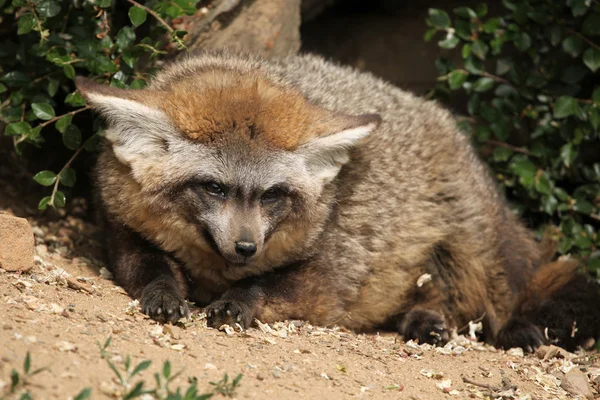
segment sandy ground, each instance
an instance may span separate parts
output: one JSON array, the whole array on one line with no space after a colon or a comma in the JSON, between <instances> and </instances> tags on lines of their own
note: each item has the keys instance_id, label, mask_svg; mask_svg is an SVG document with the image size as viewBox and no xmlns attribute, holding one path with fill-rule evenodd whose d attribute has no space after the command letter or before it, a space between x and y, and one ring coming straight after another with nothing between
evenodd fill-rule
<instances>
[{"instance_id":1,"label":"sandy ground","mask_svg":"<svg viewBox=\"0 0 600 400\"><path fill-rule=\"evenodd\" d=\"M261 326L242 332L232 328L222 331L207 328L202 310L192 307L192 318L176 327L162 326L145 317L125 292L105 275L101 258L101 234L89 220L89 211L82 201L74 201L68 215L42 215L14 189L16 185L0 178L0 186L4 189L0 201L0 211L27 217L33 227L36 243L36 253L34 267L26 273L10 273L0 269L0 396L9 392L12 370L22 371L27 352L31 354L31 371L41 367L47 368L16 387L17 393L5 398L17 398L28 390L34 399L64 399L73 397L85 388L92 388L91 399L120 398L139 381L145 381L144 388L155 388L154 373L162 371L163 363L169 359L173 373L183 371L170 385L171 390L181 387L184 391L190 384L190 377L197 377L199 393L212 392L216 387L208 382L217 382L227 373L230 381L239 374L244 375L231 395L235 398L312 399L375 398L430 399L459 398L549 399L575 398L560 387L566 372L580 371L594 388L600 380L600 362L597 353L562 354L562 358L555 358L552 354L523 356L519 350L498 351L460 336L443 348L404 342L393 332L358 334L335 328L319 328L297 321ZM128 357L132 360L130 370L144 360L152 360L150 367L124 384L119 382L107 361L123 372ZM112 341L103 358L97 342L104 343L111 336ZM224 397L217 393L213 398Z\"/></svg>"}]
</instances>

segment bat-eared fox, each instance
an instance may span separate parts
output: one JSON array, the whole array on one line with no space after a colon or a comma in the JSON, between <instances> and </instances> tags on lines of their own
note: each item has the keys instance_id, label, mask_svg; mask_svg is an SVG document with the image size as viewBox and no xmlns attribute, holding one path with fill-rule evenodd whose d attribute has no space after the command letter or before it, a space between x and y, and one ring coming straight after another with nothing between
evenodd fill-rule
<instances>
[{"instance_id":1,"label":"bat-eared fox","mask_svg":"<svg viewBox=\"0 0 600 400\"><path fill-rule=\"evenodd\" d=\"M576 272L579 263L570 259L555 261L509 209L466 136L459 131L451 114L434 102L421 99L367 73L333 64L311 54L270 61L223 52L194 55L166 66L142 91L113 88L85 78L76 78L78 90L107 122L106 141L98 162L96 177L110 263L118 283L134 298L140 298L142 311L158 321L175 321L188 314L186 298L206 307L209 327L237 323L246 328L256 319L265 322L300 318L322 326L337 324L356 330L394 329L408 339L437 344L448 340L450 329L480 318L484 326L482 339L501 348L521 347L529 351L549 341L571 349L600 336L600 296L597 285ZM431 280L417 282L425 273Z\"/></svg>"}]
</instances>

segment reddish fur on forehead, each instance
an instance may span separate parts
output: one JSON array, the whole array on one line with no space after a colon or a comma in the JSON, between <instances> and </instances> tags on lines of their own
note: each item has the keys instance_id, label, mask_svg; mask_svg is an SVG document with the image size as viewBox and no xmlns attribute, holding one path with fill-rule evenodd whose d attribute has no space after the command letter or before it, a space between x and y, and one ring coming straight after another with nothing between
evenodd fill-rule
<instances>
[{"instance_id":1,"label":"reddish fur on forehead","mask_svg":"<svg viewBox=\"0 0 600 400\"><path fill-rule=\"evenodd\" d=\"M325 133L316 123L320 116L321 110L307 102L301 94L291 89L278 87L257 76L244 76L216 75L212 74L199 77L191 82L183 82L171 85L162 102L161 107L172 120L180 131L189 138L201 142L214 142L227 141L233 138L242 138L287 150L295 149L299 145L306 142L313 136Z\"/></svg>"}]
</instances>

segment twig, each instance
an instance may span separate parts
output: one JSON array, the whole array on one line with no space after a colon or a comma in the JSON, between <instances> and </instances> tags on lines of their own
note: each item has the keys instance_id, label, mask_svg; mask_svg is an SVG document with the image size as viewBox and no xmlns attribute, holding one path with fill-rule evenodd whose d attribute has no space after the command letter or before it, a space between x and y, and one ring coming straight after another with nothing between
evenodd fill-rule
<instances>
[{"instance_id":1,"label":"twig","mask_svg":"<svg viewBox=\"0 0 600 400\"><path fill-rule=\"evenodd\" d=\"M503 78L489 73L484 71L485 72L483 72L479 74L485 77L488 77L492 79L497 82L508 84L511 84L511 82Z\"/></svg>"},{"instance_id":2,"label":"twig","mask_svg":"<svg viewBox=\"0 0 600 400\"><path fill-rule=\"evenodd\" d=\"M63 172L68 168L69 168L72 163L79 154L84 148L84 145L80 146L73 155L67 162L59 172L57 175L56 181L55 181L52 192L51 197L49 204L53 206L54 208L54 204L55 196L58 190L58 186L60 181L60 177Z\"/></svg>"},{"instance_id":3,"label":"twig","mask_svg":"<svg viewBox=\"0 0 600 400\"><path fill-rule=\"evenodd\" d=\"M472 380L471 379L464 376L462 376L462 379L464 383L470 384L475 386L484 388L491 391L492 392L497 392L502 391L502 389L494 386L489 385L484 383L480 383Z\"/></svg>"},{"instance_id":4,"label":"twig","mask_svg":"<svg viewBox=\"0 0 600 400\"><path fill-rule=\"evenodd\" d=\"M567 32L573 35L578 37L596 49L600 50L600 45L599 45L595 43L591 40L586 37L582 34L570 28L566 27L564 27Z\"/></svg>"},{"instance_id":5,"label":"twig","mask_svg":"<svg viewBox=\"0 0 600 400\"><path fill-rule=\"evenodd\" d=\"M162 18L155 12L147 7L142 5L134 0L126 0L129 2L135 6L136 6L143 9L148 13L150 14L160 22L168 31L171 35L174 31L174 29Z\"/></svg>"},{"instance_id":6,"label":"twig","mask_svg":"<svg viewBox=\"0 0 600 400\"><path fill-rule=\"evenodd\" d=\"M596 221L600 221L600 214L589 214L589 216L593 219L598 220Z\"/></svg>"},{"instance_id":7,"label":"twig","mask_svg":"<svg viewBox=\"0 0 600 400\"><path fill-rule=\"evenodd\" d=\"M484 312L480 317L470 322L475 323L477 323L483 320L486 316L486 312ZM469 328L469 324L466 325L456 331L459 333L463 331L464 331Z\"/></svg>"},{"instance_id":8,"label":"twig","mask_svg":"<svg viewBox=\"0 0 600 400\"><path fill-rule=\"evenodd\" d=\"M47 39L44 35L43 32L43 28L41 22L33 4L32 4L30 0L26 0L29 7L30 8L36 22L37 27L40 35L40 39L43 41Z\"/></svg>"},{"instance_id":9,"label":"twig","mask_svg":"<svg viewBox=\"0 0 600 400\"><path fill-rule=\"evenodd\" d=\"M74 115L87 110L91 108L90 106L85 106L85 107L66 113L59 116L57 116L43 123L39 124L42 128L68 115Z\"/></svg>"},{"instance_id":10,"label":"twig","mask_svg":"<svg viewBox=\"0 0 600 400\"><path fill-rule=\"evenodd\" d=\"M531 155L531 152L522 148L508 144L508 143L501 142L491 139L489 139L485 142L494 146L507 148L516 152L518 152L524 154Z\"/></svg>"}]
</instances>

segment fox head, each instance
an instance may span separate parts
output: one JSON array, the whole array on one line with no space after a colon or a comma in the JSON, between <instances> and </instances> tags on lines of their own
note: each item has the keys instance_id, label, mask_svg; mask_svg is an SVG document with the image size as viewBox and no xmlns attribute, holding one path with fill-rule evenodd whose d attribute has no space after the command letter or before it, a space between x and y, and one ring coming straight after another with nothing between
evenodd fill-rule
<instances>
[{"instance_id":1,"label":"fox head","mask_svg":"<svg viewBox=\"0 0 600 400\"><path fill-rule=\"evenodd\" d=\"M116 212L121 219L169 251L188 254L182 247L191 245L222 260L221 267L230 270L242 270L246 267L272 268L287 260L316 236L316 232L326 219L329 205L322 202L324 190L349 160L349 150L381 124L380 116L371 114L354 116L331 111L311 103L294 88L272 83L262 75L226 70L195 73L185 79L158 84L142 90L128 90L105 86L85 78L76 78L77 88L91 106L107 120L108 149L127 172L120 179L130 180L138 193L120 202L141 204L147 209L143 214L131 206ZM137 220L129 214L137 214L141 215Z\"/></svg>"}]
</instances>

